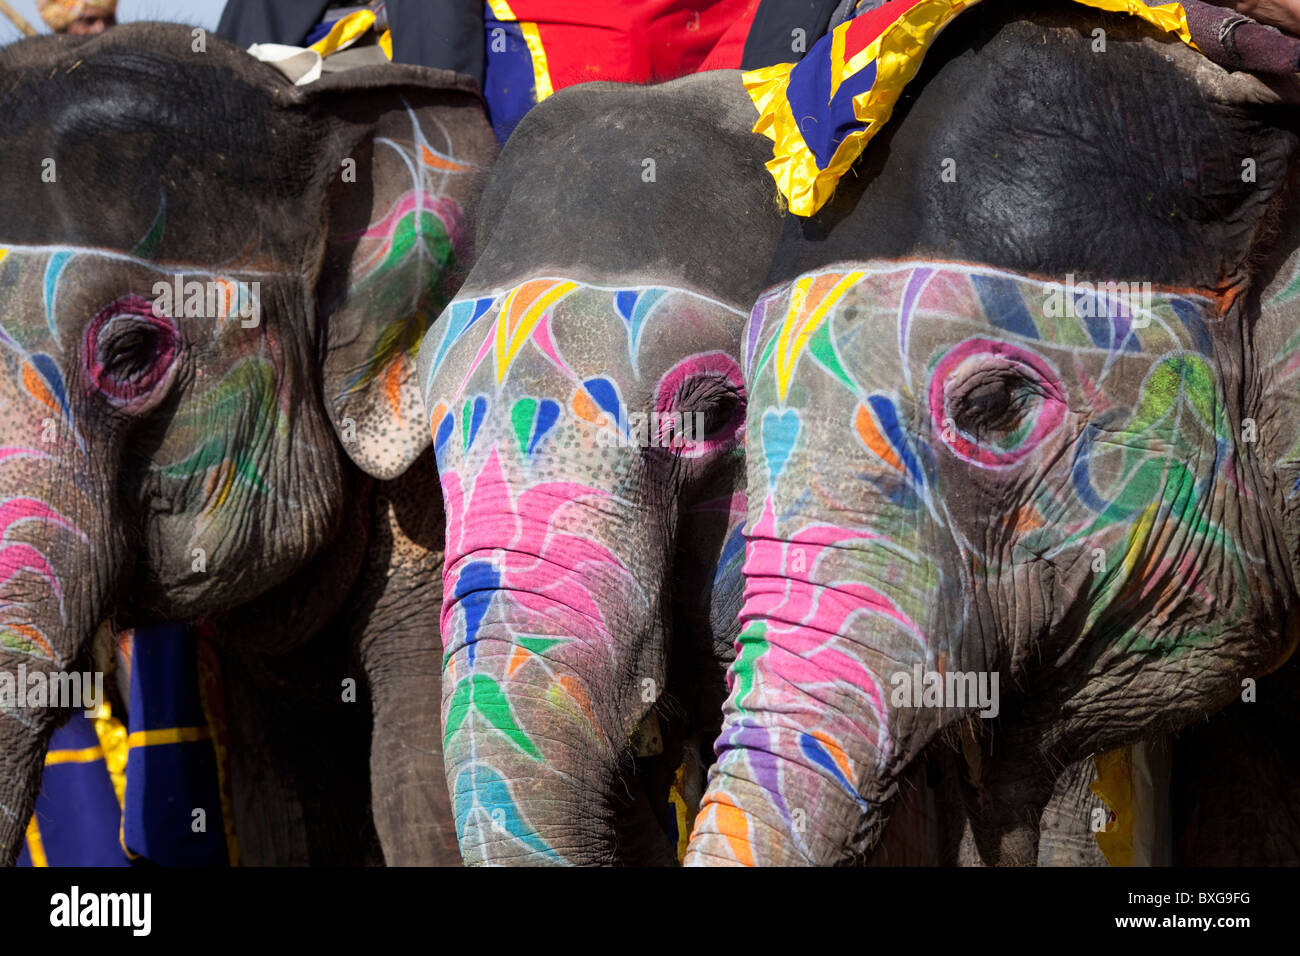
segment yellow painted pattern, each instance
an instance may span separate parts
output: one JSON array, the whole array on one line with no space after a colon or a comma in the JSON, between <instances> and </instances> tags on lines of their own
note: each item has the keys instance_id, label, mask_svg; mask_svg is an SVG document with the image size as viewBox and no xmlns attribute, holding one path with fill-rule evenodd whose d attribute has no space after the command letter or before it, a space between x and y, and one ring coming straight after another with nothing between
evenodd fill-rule
<instances>
[{"instance_id":1,"label":"yellow painted pattern","mask_svg":"<svg viewBox=\"0 0 1300 956\"><path fill-rule=\"evenodd\" d=\"M811 336L824 320L830 308L843 297L848 290L864 276L865 272L855 271L843 275L825 274L803 277L796 282L785 319L777 334L776 355L776 372L779 400L784 402L795 367Z\"/></svg>"},{"instance_id":2,"label":"yellow painted pattern","mask_svg":"<svg viewBox=\"0 0 1300 956\"><path fill-rule=\"evenodd\" d=\"M495 352L496 382L501 384L513 360L551 306L577 288L577 282L547 279L527 282L510 291L503 305L496 325Z\"/></svg>"},{"instance_id":3,"label":"yellow painted pattern","mask_svg":"<svg viewBox=\"0 0 1300 956\"><path fill-rule=\"evenodd\" d=\"M1126 574L1130 576L1138 565L1147 550L1147 546L1153 529L1155 517L1159 508L1159 502L1151 502L1135 523L1129 533L1124 560Z\"/></svg>"}]
</instances>

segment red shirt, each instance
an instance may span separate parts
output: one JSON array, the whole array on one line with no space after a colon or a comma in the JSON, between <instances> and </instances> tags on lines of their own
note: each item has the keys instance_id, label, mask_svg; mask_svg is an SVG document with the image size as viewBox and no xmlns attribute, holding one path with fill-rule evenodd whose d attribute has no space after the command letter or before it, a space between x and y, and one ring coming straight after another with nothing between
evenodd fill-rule
<instances>
[{"instance_id":1,"label":"red shirt","mask_svg":"<svg viewBox=\"0 0 1300 956\"><path fill-rule=\"evenodd\" d=\"M590 0L505 0L517 21L536 24L545 55L553 89L594 80L647 83L670 79L707 69L739 68L750 26L759 6L759 0L629 0L601 3Z\"/></svg>"}]
</instances>

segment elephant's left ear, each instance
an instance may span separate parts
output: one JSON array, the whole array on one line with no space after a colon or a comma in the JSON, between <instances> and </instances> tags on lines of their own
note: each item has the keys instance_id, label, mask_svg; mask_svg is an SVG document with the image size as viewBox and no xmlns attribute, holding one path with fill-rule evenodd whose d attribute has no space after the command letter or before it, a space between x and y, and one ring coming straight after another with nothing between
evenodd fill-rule
<instances>
[{"instance_id":1,"label":"elephant's left ear","mask_svg":"<svg viewBox=\"0 0 1300 956\"><path fill-rule=\"evenodd\" d=\"M388 479L401 475L430 443L414 362L422 338L468 272L475 206L497 147L477 89L467 77L421 67L385 65L332 74L294 92L320 129L318 169L325 207L317 261L306 263L306 274L315 278L315 313L321 350L323 399L344 448L356 464L375 478Z\"/></svg>"}]
</instances>

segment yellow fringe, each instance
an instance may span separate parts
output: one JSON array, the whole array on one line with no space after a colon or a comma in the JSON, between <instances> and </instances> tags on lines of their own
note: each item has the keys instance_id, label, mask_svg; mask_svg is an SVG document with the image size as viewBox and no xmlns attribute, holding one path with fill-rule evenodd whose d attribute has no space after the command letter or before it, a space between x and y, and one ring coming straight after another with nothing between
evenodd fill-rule
<instances>
[{"instance_id":1,"label":"yellow fringe","mask_svg":"<svg viewBox=\"0 0 1300 956\"><path fill-rule=\"evenodd\" d=\"M1133 828L1134 820L1132 766L1131 748L1126 747L1095 756L1093 762L1097 772L1097 779L1090 784L1091 791L1107 804L1115 814L1116 819L1108 824L1105 830L1094 833L1103 854L1112 867L1131 867L1133 862Z\"/></svg>"}]
</instances>

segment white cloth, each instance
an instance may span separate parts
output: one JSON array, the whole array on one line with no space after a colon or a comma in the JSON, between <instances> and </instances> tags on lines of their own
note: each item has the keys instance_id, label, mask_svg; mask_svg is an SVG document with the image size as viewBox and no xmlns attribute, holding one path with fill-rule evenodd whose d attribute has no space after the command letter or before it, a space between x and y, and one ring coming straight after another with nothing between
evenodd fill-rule
<instances>
[{"instance_id":1,"label":"white cloth","mask_svg":"<svg viewBox=\"0 0 1300 956\"><path fill-rule=\"evenodd\" d=\"M273 66L296 85L306 85L320 78L323 70L323 59L320 54L311 49L281 44L254 44L248 48L248 53L254 57Z\"/></svg>"}]
</instances>

